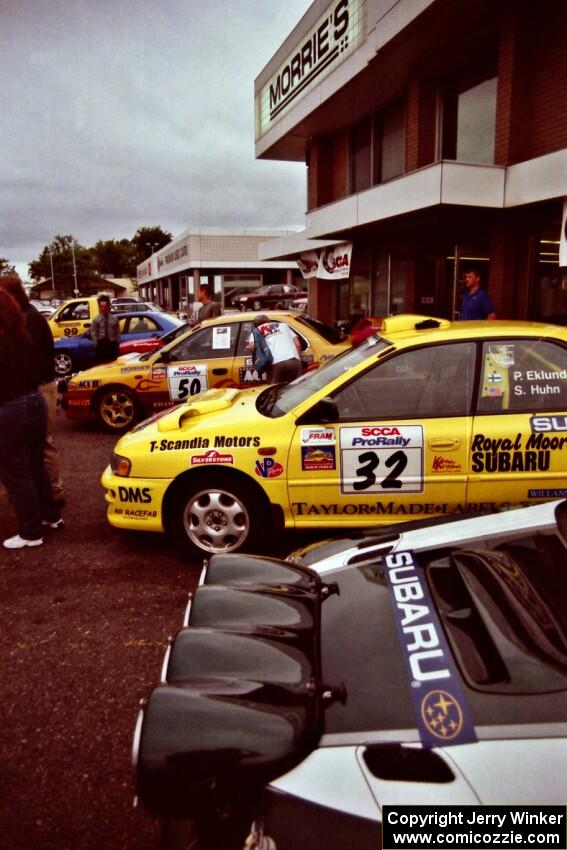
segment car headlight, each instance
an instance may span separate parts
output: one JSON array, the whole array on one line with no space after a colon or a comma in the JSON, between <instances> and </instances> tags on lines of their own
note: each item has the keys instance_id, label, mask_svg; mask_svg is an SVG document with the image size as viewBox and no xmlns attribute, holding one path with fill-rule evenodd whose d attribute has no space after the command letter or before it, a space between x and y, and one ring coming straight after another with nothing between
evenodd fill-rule
<instances>
[{"instance_id":1,"label":"car headlight","mask_svg":"<svg viewBox=\"0 0 567 850\"><path fill-rule=\"evenodd\" d=\"M128 477L131 469L131 461L127 458L112 452L110 465L112 472L119 476Z\"/></svg>"}]
</instances>

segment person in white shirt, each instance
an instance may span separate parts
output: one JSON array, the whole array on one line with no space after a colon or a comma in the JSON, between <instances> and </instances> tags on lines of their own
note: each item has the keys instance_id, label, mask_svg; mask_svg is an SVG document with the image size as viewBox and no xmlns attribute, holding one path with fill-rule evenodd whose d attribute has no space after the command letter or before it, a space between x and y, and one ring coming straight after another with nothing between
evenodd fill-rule
<instances>
[{"instance_id":1,"label":"person in white shirt","mask_svg":"<svg viewBox=\"0 0 567 850\"><path fill-rule=\"evenodd\" d=\"M254 325L260 332L265 339L272 354L272 363L266 370L268 383L278 383L289 382L302 374L301 345L299 338L291 328L283 322L271 321L266 315L258 315L254 320ZM254 345L253 334L250 334L248 346L252 352Z\"/></svg>"}]
</instances>

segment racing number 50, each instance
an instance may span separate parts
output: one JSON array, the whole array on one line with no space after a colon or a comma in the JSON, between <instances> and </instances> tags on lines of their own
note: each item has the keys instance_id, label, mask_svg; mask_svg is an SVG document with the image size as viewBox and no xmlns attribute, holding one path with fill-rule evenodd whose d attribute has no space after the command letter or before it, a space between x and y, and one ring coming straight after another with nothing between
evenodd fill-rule
<instances>
[{"instance_id":1,"label":"racing number 50","mask_svg":"<svg viewBox=\"0 0 567 850\"><path fill-rule=\"evenodd\" d=\"M195 378L182 378L179 382L177 394L177 398L181 400L199 393L201 390L201 380L196 376Z\"/></svg>"},{"instance_id":2,"label":"racing number 50","mask_svg":"<svg viewBox=\"0 0 567 850\"><path fill-rule=\"evenodd\" d=\"M352 486L355 491L362 491L374 486L377 480L377 476L375 472L380 463L380 459L377 453L373 451L366 451L358 456L358 462L362 464L356 471L357 479L363 479L354 481ZM406 453L400 450L398 450L386 458L384 464L390 471L383 480L378 482L381 489L402 489L402 482L399 477L406 468L408 461Z\"/></svg>"}]
</instances>

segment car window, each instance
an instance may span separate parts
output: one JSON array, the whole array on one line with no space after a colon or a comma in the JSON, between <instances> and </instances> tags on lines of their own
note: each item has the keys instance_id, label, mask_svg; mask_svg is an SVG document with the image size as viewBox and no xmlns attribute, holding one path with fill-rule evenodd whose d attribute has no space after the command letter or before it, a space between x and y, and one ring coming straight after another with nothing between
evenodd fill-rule
<instances>
[{"instance_id":1,"label":"car window","mask_svg":"<svg viewBox=\"0 0 567 850\"><path fill-rule=\"evenodd\" d=\"M59 321L75 321L89 317L89 306L87 301L82 301L80 302L75 302L64 307L58 317Z\"/></svg>"},{"instance_id":2,"label":"car window","mask_svg":"<svg viewBox=\"0 0 567 850\"><path fill-rule=\"evenodd\" d=\"M250 334L252 332L253 324L253 320L247 320L240 323L240 335L238 341L237 356L248 356L250 353L247 346ZM306 351L309 347L309 341L293 327L289 326L292 331L300 340L301 352ZM283 322L280 324L288 324Z\"/></svg>"},{"instance_id":3,"label":"car window","mask_svg":"<svg viewBox=\"0 0 567 850\"><path fill-rule=\"evenodd\" d=\"M522 339L496 342L485 342L483 346L481 379L478 406L478 412L524 412L567 409L567 349L555 343L542 340Z\"/></svg>"},{"instance_id":4,"label":"car window","mask_svg":"<svg viewBox=\"0 0 567 850\"><path fill-rule=\"evenodd\" d=\"M141 317L129 317L128 322L128 333L139 333L159 330L159 327L155 321L148 317L145 316Z\"/></svg>"},{"instance_id":5,"label":"car window","mask_svg":"<svg viewBox=\"0 0 567 850\"><path fill-rule=\"evenodd\" d=\"M203 328L183 340L177 345L168 351L169 361L181 361L203 359L216 359L234 355L236 341L238 329L238 323L223 325L216 325Z\"/></svg>"},{"instance_id":6,"label":"car window","mask_svg":"<svg viewBox=\"0 0 567 850\"><path fill-rule=\"evenodd\" d=\"M414 418L456 416L467 416L470 411L473 388L476 346L474 342L461 343L422 347L400 353L372 367L332 396L337 404L340 420L358 419L369 420L388 418Z\"/></svg>"}]
</instances>

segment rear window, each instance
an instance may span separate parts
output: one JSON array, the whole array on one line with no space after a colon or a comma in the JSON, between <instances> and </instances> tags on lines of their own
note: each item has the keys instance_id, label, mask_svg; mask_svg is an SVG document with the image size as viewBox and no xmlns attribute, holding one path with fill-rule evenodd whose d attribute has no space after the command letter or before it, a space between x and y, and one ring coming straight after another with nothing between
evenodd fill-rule
<instances>
[{"instance_id":1,"label":"rear window","mask_svg":"<svg viewBox=\"0 0 567 850\"><path fill-rule=\"evenodd\" d=\"M315 331L328 342L331 344L336 344L344 340L344 335L339 329L331 327L323 322L310 316L300 315L302 316L297 316L297 321L302 324Z\"/></svg>"}]
</instances>

